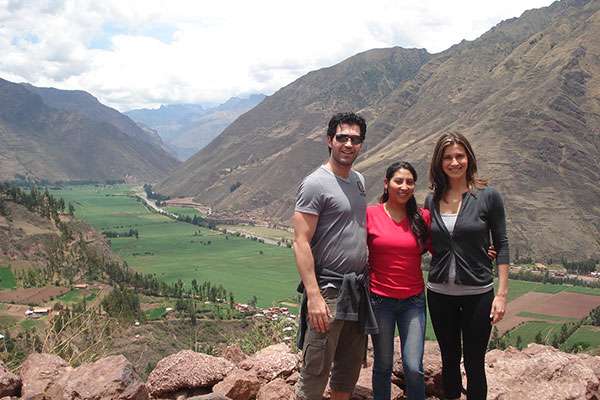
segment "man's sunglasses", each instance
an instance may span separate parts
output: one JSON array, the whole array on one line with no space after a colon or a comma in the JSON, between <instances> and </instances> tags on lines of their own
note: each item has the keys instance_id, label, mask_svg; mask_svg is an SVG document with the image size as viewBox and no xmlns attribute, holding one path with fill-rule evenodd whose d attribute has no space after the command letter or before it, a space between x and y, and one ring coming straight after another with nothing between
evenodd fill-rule
<instances>
[{"instance_id":1,"label":"man's sunglasses","mask_svg":"<svg viewBox=\"0 0 600 400\"><path fill-rule=\"evenodd\" d=\"M350 139L352 145L357 145L363 143L363 138L360 136L351 135L339 133L335 135L335 140L340 143L345 144Z\"/></svg>"}]
</instances>

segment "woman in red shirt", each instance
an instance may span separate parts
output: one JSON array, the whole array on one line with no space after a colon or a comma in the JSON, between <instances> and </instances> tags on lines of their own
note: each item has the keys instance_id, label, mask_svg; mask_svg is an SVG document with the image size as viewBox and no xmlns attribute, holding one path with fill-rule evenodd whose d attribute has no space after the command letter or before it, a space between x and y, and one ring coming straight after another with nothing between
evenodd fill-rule
<instances>
[{"instance_id":1,"label":"woman in red shirt","mask_svg":"<svg viewBox=\"0 0 600 400\"><path fill-rule=\"evenodd\" d=\"M428 210L418 208L414 196L414 192L417 175L411 164L407 162L398 162L388 166L384 183L384 191L379 204L367 207L367 222L369 257L371 302L376 315L380 333L372 336L374 348L373 381L373 394L375 400L389 400L391 395L391 376L393 363L394 335L397 326L400 335L402 359L405 378L407 400L425 400L424 375L422 361L423 357L426 319L426 312L423 275L421 269L421 256L425 249L429 237L430 215Z\"/></svg>"}]
</instances>

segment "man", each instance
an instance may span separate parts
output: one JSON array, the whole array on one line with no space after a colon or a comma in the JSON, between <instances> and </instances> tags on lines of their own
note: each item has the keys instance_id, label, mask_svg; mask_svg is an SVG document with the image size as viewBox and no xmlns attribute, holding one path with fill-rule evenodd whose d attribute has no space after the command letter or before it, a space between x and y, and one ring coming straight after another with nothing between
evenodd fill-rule
<instances>
[{"instance_id":1,"label":"man","mask_svg":"<svg viewBox=\"0 0 600 400\"><path fill-rule=\"evenodd\" d=\"M300 289L304 293L301 311L301 325L298 344L303 350L303 366L297 389L297 398L305 400L321 400L330 373L331 400L349 399L358 378L366 350L367 334L376 332L376 327L368 299L368 288L366 284L368 254L366 240L366 198L364 178L351 167L361 149L366 133L366 124L363 118L353 113L336 114L330 121L327 132L329 155L327 162L305 178L298 189L294 216L292 220L294 228L294 252L297 266L302 282Z\"/></svg>"}]
</instances>

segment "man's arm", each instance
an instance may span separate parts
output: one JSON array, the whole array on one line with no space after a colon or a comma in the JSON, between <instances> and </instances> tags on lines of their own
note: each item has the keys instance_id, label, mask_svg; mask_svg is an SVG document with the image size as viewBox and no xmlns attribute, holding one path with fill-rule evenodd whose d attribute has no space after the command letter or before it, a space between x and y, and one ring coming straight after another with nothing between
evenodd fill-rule
<instances>
[{"instance_id":1,"label":"man's arm","mask_svg":"<svg viewBox=\"0 0 600 400\"><path fill-rule=\"evenodd\" d=\"M304 286L308 301L307 306L308 310L308 321L311 327L318 332L326 332L329 328L329 320L331 316L330 310L322 296L320 290L316 277L313 254L310 246L310 242L315 232L318 220L318 215L309 214L296 211L292 218L292 222L294 230L294 236L293 249L296 261L297 268Z\"/></svg>"}]
</instances>

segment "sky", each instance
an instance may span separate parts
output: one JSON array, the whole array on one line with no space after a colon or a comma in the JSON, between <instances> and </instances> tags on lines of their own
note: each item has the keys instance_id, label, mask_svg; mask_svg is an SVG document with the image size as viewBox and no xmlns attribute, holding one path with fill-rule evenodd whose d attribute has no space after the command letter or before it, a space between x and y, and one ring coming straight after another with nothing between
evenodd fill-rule
<instances>
[{"instance_id":1,"label":"sky","mask_svg":"<svg viewBox=\"0 0 600 400\"><path fill-rule=\"evenodd\" d=\"M314 0L292 1L272 0L166 1L144 0L0 0L0 78L16 82L27 82L37 86L88 91L104 103L123 111L138 108L154 108L164 104L191 103L221 103L232 97L258 93L271 94L310 71L333 65L357 53L371 49L398 46L409 48L425 48L431 53L440 52L464 39L473 40L503 20L519 16L526 10L550 5L550 0L514 0L492 1L470 0L372 0L368 2L351 0Z\"/></svg>"}]
</instances>

